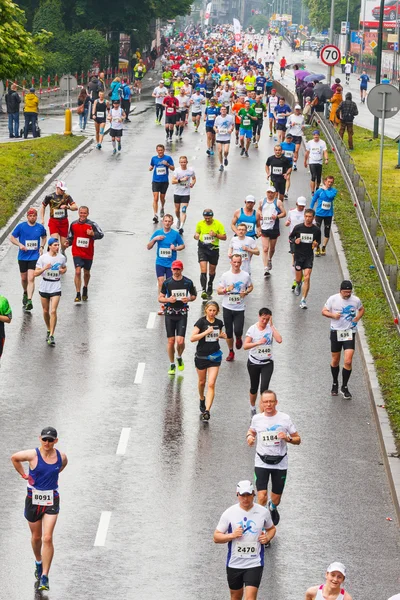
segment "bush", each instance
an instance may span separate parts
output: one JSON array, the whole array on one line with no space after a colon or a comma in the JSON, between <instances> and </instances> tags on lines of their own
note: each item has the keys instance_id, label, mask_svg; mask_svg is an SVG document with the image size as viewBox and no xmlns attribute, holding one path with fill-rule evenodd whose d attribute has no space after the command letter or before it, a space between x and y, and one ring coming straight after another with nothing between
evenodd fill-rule
<instances>
[{"instance_id":1,"label":"bush","mask_svg":"<svg viewBox=\"0 0 400 600\"><path fill-rule=\"evenodd\" d=\"M91 69L94 60L96 59L102 62L109 49L109 44L102 34L96 30L83 30L71 36L70 45L69 44L74 71L87 71Z\"/></svg>"}]
</instances>

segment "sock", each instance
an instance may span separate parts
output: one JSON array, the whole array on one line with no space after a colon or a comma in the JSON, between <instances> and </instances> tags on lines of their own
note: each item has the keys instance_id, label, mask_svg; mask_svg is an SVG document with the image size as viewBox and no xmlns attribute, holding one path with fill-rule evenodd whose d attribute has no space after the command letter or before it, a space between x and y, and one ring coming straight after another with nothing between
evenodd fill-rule
<instances>
[{"instance_id":1,"label":"sock","mask_svg":"<svg viewBox=\"0 0 400 600\"><path fill-rule=\"evenodd\" d=\"M207 274L205 273L201 273L200 276L200 281L202 290L205 290L207 286Z\"/></svg>"},{"instance_id":2,"label":"sock","mask_svg":"<svg viewBox=\"0 0 400 600\"><path fill-rule=\"evenodd\" d=\"M276 505L271 501L273 500L269 500L268 504L271 510L272 508L272 510L276 509Z\"/></svg>"},{"instance_id":3,"label":"sock","mask_svg":"<svg viewBox=\"0 0 400 600\"><path fill-rule=\"evenodd\" d=\"M342 371L342 385L343 387L347 387L350 376L352 371L344 368L343 366Z\"/></svg>"},{"instance_id":4,"label":"sock","mask_svg":"<svg viewBox=\"0 0 400 600\"><path fill-rule=\"evenodd\" d=\"M211 288L212 288L212 285L215 278L215 274L213 275L210 274L209 277L208 287Z\"/></svg>"},{"instance_id":5,"label":"sock","mask_svg":"<svg viewBox=\"0 0 400 600\"><path fill-rule=\"evenodd\" d=\"M167 128L165 129L166 133L166 136L169 137L169 129Z\"/></svg>"},{"instance_id":6,"label":"sock","mask_svg":"<svg viewBox=\"0 0 400 600\"><path fill-rule=\"evenodd\" d=\"M41 565L42 563L42 561L36 561L35 559L35 561L37 565Z\"/></svg>"},{"instance_id":7,"label":"sock","mask_svg":"<svg viewBox=\"0 0 400 600\"><path fill-rule=\"evenodd\" d=\"M170 363L171 368L175 367L175 363Z\"/></svg>"},{"instance_id":8,"label":"sock","mask_svg":"<svg viewBox=\"0 0 400 600\"><path fill-rule=\"evenodd\" d=\"M333 383L338 383L339 369L340 371L339 366L335 367L331 366L331 372L333 379Z\"/></svg>"},{"instance_id":9,"label":"sock","mask_svg":"<svg viewBox=\"0 0 400 600\"><path fill-rule=\"evenodd\" d=\"M180 126L180 136L182 136L184 130L184 126Z\"/></svg>"},{"instance_id":10,"label":"sock","mask_svg":"<svg viewBox=\"0 0 400 600\"><path fill-rule=\"evenodd\" d=\"M116 149L116 144L115 140L113 141L112 142L113 149Z\"/></svg>"}]
</instances>

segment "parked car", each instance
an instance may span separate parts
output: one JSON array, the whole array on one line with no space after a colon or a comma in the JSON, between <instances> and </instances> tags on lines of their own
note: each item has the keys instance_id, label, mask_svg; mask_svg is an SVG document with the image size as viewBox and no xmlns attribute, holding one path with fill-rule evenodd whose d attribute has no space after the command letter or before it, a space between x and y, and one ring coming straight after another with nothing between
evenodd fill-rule
<instances>
[{"instance_id":1,"label":"parked car","mask_svg":"<svg viewBox=\"0 0 400 600\"><path fill-rule=\"evenodd\" d=\"M301 46L301 50L306 51L315 51L319 45L318 42L313 41L309 40L304 40Z\"/></svg>"},{"instance_id":2,"label":"parked car","mask_svg":"<svg viewBox=\"0 0 400 600\"><path fill-rule=\"evenodd\" d=\"M384 4L384 21L395 21L399 18L400 10L400 4L399 0L386 0ZM379 5L373 8L372 13L374 19L379 20L380 7Z\"/></svg>"}]
</instances>

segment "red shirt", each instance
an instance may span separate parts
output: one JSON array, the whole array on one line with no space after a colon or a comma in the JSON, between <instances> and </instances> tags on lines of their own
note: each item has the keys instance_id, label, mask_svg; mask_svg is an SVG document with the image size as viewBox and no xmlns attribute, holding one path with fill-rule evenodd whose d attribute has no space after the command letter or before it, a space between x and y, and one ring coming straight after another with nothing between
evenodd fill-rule
<instances>
[{"instance_id":1,"label":"red shirt","mask_svg":"<svg viewBox=\"0 0 400 600\"><path fill-rule=\"evenodd\" d=\"M179 105L179 102L177 98L169 96L166 96L163 100L163 105L167 106L166 110L166 114L167 116L171 116L176 114L176 110Z\"/></svg>"},{"instance_id":2,"label":"red shirt","mask_svg":"<svg viewBox=\"0 0 400 600\"><path fill-rule=\"evenodd\" d=\"M287 64L287 62L285 58L282 58L280 62L280 66L281 68L285 68Z\"/></svg>"},{"instance_id":3,"label":"red shirt","mask_svg":"<svg viewBox=\"0 0 400 600\"><path fill-rule=\"evenodd\" d=\"M101 239L104 235L98 225L94 222L88 219L82 222L78 220L71 223L68 238L70 246L72 242L72 256L74 256L89 260L93 260L94 252L94 239ZM87 230L94 231L94 237L87 234Z\"/></svg>"}]
</instances>

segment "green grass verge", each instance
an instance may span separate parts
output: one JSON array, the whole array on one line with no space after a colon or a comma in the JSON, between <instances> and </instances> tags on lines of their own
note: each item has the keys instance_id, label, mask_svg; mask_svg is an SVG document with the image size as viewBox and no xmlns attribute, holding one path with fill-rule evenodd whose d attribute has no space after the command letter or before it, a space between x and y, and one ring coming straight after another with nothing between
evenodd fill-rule
<instances>
[{"instance_id":1,"label":"green grass verge","mask_svg":"<svg viewBox=\"0 0 400 600\"><path fill-rule=\"evenodd\" d=\"M3 227L21 203L39 184L43 182L44 178L57 164L65 155L75 149L84 139L80 136L73 136L54 135L34 140L16 143L0 143L0 227Z\"/></svg>"},{"instance_id":2,"label":"green grass verge","mask_svg":"<svg viewBox=\"0 0 400 600\"><path fill-rule=\"evenodd\" d=\"M332 174L335 178L335 186L338 190L338 194L335 200L335 219L346 256L350 275L356 289L356 293L362 301L365 307L365 314L363 321L371 353L374 359L379 381L398 448L400 452L400 339L380 284L379 278L375 269L370 267L373 263L355 212L357 210L354 206L333 152L329 149L329 166L324 168L324 175ZM359 163L365 158L360 145L359 150L353 152L354 159ZM356 148L357 139L368 136L370 132L357 127L357 138L354 143ZM373 162L371 166L375 172L375 178L378 164ZM306 137L311 138L312 128L308 128ZM371 151L364 150L366 156ZM372 185L373 172L370 176Z\"/></svg>"}]
</instances>

